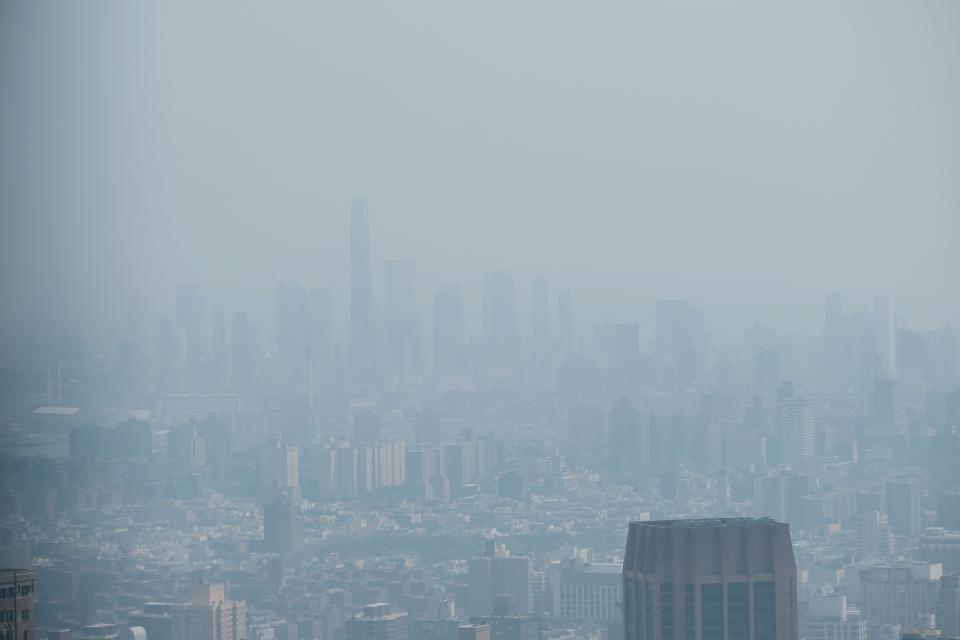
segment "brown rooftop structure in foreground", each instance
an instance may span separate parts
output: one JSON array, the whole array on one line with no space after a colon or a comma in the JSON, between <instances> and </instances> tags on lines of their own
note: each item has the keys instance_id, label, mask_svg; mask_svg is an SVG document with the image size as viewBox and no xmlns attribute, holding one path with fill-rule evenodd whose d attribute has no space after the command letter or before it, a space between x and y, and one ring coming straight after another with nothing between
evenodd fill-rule
<instances>
[{"instance_id":1,"label":"brown rooftop structure in foreground","mask_svg":"<svg viewBox=\"0 0 960 640\"><path fill-rule=\"evenodd\" d=\"M626 640L795 640L798 636L797 607L797 573L788 525L768 518L715 518L630 523L623 570L624 626Z\"/></svg>"}]
</instances>

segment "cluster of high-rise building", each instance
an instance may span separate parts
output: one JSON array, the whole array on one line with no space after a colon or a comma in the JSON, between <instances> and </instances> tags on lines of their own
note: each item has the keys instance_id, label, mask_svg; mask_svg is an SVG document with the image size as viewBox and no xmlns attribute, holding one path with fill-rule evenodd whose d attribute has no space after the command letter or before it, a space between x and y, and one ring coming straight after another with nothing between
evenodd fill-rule
<instances>
[{"instance_id":1,"label":"cluster of high-rise building","mask_svg":"<svg viewBox=\"0 0 960 640\"><path fill-rule=\"evenodd\" d=\"M591 325L574 316L573 291L552 289L542 276L526 284L502 267L481 275L474 311L461 284L447 283L423 298L414 259L389 257L375 267L371 209L360 197L351 203L349 304L340 310L330 290L285 280L277 284L269 320L209 302L195 285L182 286L151 340L135 303L112 333L27 340L4 370L0 424L0 640L158 640L339 640L377 638L432 640L660 640L886 640L960 637L960 330L951 326L916 331L889 295L849 311L838 294L826 298L823 330L812 336L784 334L762 323L748 327L735 345L714 339L707 312L686 299L659 300L648 319L613 318Z\"/></svg>"}]
</instances>

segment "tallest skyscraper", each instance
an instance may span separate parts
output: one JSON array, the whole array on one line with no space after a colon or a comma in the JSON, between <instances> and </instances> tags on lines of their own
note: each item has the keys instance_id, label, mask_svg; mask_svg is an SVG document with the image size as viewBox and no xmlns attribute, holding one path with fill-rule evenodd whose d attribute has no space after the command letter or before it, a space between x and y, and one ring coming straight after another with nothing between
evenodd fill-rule
<instances>
[{"instance_id":1,"label":"tallest skyscraper","mask_svg":"<svg viewBox=\"0 0 960 640\"><path fill-rule=\"evenodd\" d=\"M355 389L372 395L376 384L376 335L374 318L370 244L370 232L368 207L366 198L353 198L351 209L351 302L350 325L350 363L352 382Z\"/></svg>"}]
</instances>

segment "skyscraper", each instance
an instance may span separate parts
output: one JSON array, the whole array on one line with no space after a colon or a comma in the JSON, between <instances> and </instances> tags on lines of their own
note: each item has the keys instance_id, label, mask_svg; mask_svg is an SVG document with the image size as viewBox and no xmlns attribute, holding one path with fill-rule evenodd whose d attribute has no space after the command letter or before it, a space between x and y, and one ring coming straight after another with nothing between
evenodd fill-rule
<instances>
[{"instance_id":1,"label":"skyscraper","mask_svg":"<svg viewBox=\"0 0 960 640\"><path fill-rule=\"evenodd\" d=\"M459 285L444 285L434 296L434 367L439 374L447 374L454 373L459 369L465 343L465 325L463 293Z\"/></svg>"},{"instance_id":2,"label":"skyscraper","mask_svg":"<svg viewBox=\"0 0 960 640\"><path fill-rule=\"evenodd\" d=\"M299 452L297 447L292 445L284 445L277 440L273 440L263 451L261 465L261 486L271 491L278 489L282 489L299 486Z\"/></svg>"},{"instance_id":3,"label":"skyscraper","mask_svg":"<svg viewBox=\"0 0 960 640\"><path fill-rule=\"evenodd\" d=\"M640 522L630 522L623 573L624 589L623 608L626 640L747 639L797 640L798 636L797 598L797 573L788 526L769 519L735 518Z\"/></svg>"},{"instance_id":4,"label":"skyscraper","mask_svg":"<svg viewBox=\"0 0 960 640\"><path fill-rule=\"evenodd\" d=\"M486 272L483 278L482 323L482 342L483 346L480 365L484 370L502 372L514 372L519 369L521 348L519 334L517 330L517 300L513 276L508 270Z\"/></svg>"},{"instance_id":5,"label":"skyscraper","mask_svg":"<svg viewBox=\"0 0 960 640\"><path fill-rule=\"evenodd\" d=\"M899 477L886 483L886 504L887 514L890 526L894 533L899 536L914 536L919 534L923 527L923 491L920 479L907 477Z\"/></svg>"},{"instance_id":6,"label":"skyscraper","mask_svg":"<svg viewBox=\"0 0 960 640\"><path fill-rule=\"evenodd\" d=\"M297 280L286 280L279 283L277 289L277 348L278 358L283 367L285 374L299 381L304 380L308 361L307 322L305 299L303 288Z\"/></svg>"},{"instance_id":7,"label":"skyscraper","mask_svg":"<svg viewBox=\"0 0 960 640\"><path fill-rule=\"evenodd\" d=\"M650 441L647 415L628 403L624 398L616 403L607 416L607 429L610 447L613 452L614 461L618 469L640 470L648 468L650 464Z\"/></svg>"},{"instance_id":8,"label":"skyscraper","mask_svg":"<svg viewBox=\"0 0 960 640\"><path fill-rule=\"evenodd\" d=\"M782 462L794 464L813 461L816 451L816 435L815 414L812 400L805 396L795 396L782 399L780 407L782 424Z\"/></svg>"},{"instance_id":9,"label":"skyscraper","mask_svg":"<svg viewBox=\"0 0 960 640\"><path fill-rule=\"evenodd\" d=\"M387 365L391 375L403 377L418 375L420 371L420 326L416 287L416 265L413 259L389 258L384 261L385 306L387 325L386 347Z\"/></svg>"},{"instance_id":10,"label":"skyscraper","mask_svg":"<svg viewBox=\"0 0 960 640\"><path fill-rule=\"evenodd\" d=\"M679 384L685 385L691 382L698 376L707 356L707 339L702 311L694 307L686 300L658 300L656 304L655 328L656 334L656 354L659 358L671 360L676 368Z\"/></svg>"},{"instance_id":11,"label":"skyscraper","mask_svg":"<svg viewBox=\"0 0 960 640\"><path fill-rule=\"evenodd\" d=\"M835 384L849 384L855 379L854 358L855 352L853 346L848 343L848 331L843 313L843 301L839 294L834 293L826 297L825 306L823 340L823 356L824 374L828 380Z\"/></svg>"},{"instance_id":12,"label":"skyscraper","mask_svg":"<svg viewBox=\"0 0 960 640\"><path fill-rule=\"evenodd\" d=\"M893 437L904 435L907 429L907 416L906 405L901 381L896 378L880 378L875 381L874 387L875 391L874 406L874 433Z\"/></svg>"},{"instance_id":13,"label":"skyscraper","mask_svg":"<svg viewBox=\"0 0 960 640\"><path fill-rule=\"evenodd\" d=\"M882 372L889 376L897 370L896 355L896 331L894 301L892 296L885 295L875 297L874 311L875 350L880 363Z\"/></svg>"},{"instance_id":14,"label":"skyscraper","mask_svg":"<svg viewBox=\"0 0 960 640\"><path fill-rule=\"evenodd\" d=\"M351 296L350 319L350 363L353 381L358 388L371 394L376 386L377 362L376 335L373 305L369 218L367 202L365 198L354 198L351 207Z\"/></svg>"},{"instance_id":15,"label":"skyscraper","mask_svg":"<svg viewBox=\"0 0 960 640\"><path fill-rule=\"evenodd\" d=\"M944 635L960 636L960 574L956 573L942 576L938 598L936 612L936 621L938 627Z\"/></svg>"},{"instance_id":16,"label":"skyscraper","mask_svg":"<svg viewBox=\"0 0 960 640\"><path fill-rule=\"evenodd\" d=\"M282 553L298 552L304 548L305 525L300 502L300 493L299 488L294 487L276 491L273 496L264 507L264 548L268 551Z\"/></svg>"}]
</instances>

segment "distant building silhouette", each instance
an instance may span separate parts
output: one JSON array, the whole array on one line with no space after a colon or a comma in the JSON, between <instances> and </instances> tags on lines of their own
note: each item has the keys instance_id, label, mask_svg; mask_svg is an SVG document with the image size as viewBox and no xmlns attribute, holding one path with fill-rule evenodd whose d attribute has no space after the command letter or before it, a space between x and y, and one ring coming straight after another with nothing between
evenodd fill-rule
<instances>
[{"instance_id":1,"label":"distant building silhouette","mask_svg":"<svg viewBox=\"0 0 960 640\"><path fill-rule=\"evenodd\" d=\"M407 377L419 375L421 371L420 323L416 285L416 262L411 259L389 258L384 261L384 285L387 331L385 345L388 370L391 376Z\"/></svg>"},{"instance_id":2,"label":"distant building silhouette","mask_svg":"<svg viewBox=\"0 0 960 640\"><path fill-rule=\"evenodd\" d=\"M874 311L875 351L880 363L881 371L888 376L897 372L897 338L895 311L893 297L888 295L882 295L875 298Z\"/></svg>"},{"instance_id":3,"label":"distant building silhouette","mask_svg":"<svg viewBox=\"0 0 960 640\"><path fill-rule=\"evenodd\" d=\"M891 529L897 536L915 536L921 532L924 524L923 519L923 489L921 481L917 478L899 477L887 482L886 487L886 509Z\"/></svg>"},{"instance_id":4,"label":"distant building silhouette","mask_svg":"<svg viewBox=\"0 0 960 640\"><path fill-rule=\"evenodd\" d=\"M465 344L465 317L463 293L459 285L445 285L434 295L434 321L433 325L434 345L434 369L441 375L457 373L461 370Z\"/></svg>"},{"instance_id":5,"label":"distant building silhouette","mask_svg":"<svg viewBox=\"0 0 960 640\"><path fill-rule=\"evenodd\" d=\"M493 613L494 596L502 596L508 599L510 612L530 614L533 608L533 578L530 558L511 556L502 543L494 540L489 540L480 558L470 559L468 563L468 600L467 607L469 616L486 616Z\"/></svg>"},{"instance_id":6,"label":"distant building silhouette","mask_svg":"<svg viewBox=\"0 0 960 640\"><path fill-rule=\"evenodd\" d=\"M266 551L281 553L294 553L304 549L304 518L301 510L299 489L295 487L289 489L277 491L264 507L264 546Z\"/></svg>"},{"instance_id":7,"label":"distant building silhouette","mask_svg":"<svg viewBox=\"0 0 960 640\"><path fill-rule=\"evenodd\" d=\"M351 207L351 295L350 318L350 365L354 386L372 396L377 383L377 337L374 308L371 266L370 237L370 228L368 207L366 198L354 198Z\"/></svg>"},{"instance_id":8,"label":"distant building silhouette","mask_svg":"<svg viewBox=\"0 0 960 640\"><path fill-rule=\"evenodd\" d=\"M794 396L783 399L780 404L781 422L782 462L794 464L812 462L816 453L816 417L812 400L805 396Z\"/></svg>"}]
</instances>

